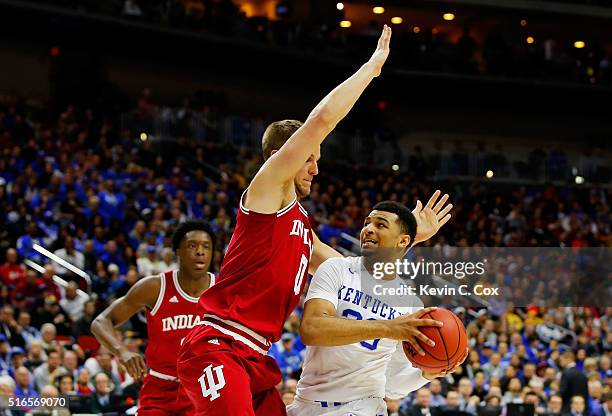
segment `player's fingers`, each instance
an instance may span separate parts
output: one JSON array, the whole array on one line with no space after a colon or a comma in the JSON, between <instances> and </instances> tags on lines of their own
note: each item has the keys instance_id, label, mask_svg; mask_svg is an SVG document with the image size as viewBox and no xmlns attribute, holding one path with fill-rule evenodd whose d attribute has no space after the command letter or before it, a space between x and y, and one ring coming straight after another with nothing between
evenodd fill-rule
<instances>
[{"instance_id":1,"label":"player's fingers","mask_svg":"<svg viewBox=\"0 0 612 416\"><path fill-rule=\"evenodd\" d=\"M142 357L139 357L138 362L138 366L140 371L141 377L144 377L146 375L147 371L146 363Z\"/></svg>"},{"instance_id":2,"label":"player's fingers","mask_svg":"<svg viewBox=\"0 0 612 416\"><path fill-rule=\"evenodd\" d=\"M424 315L435 310L437 310L437 307L428 307L420 310L413 314L412 316L416 318L419 318Z\"/></svg>"},{"instance_id":3,"label":"player's fingers","mask_svg":"<svg viewBox=\"0 0 612 416\"><path fill-rule=\"evenodd\" d=\"M432 208L435 213L438 213L442 208L446 202L449 198L449 196L448 194L444 194L440 200L435 204L433 208Z\"/></svg>"},{"instance_id":4,"label":"player's fingers","mask_svg":"<svg viewBox=\"0 0 612 416\"><path fill-rule=\"evenodd\" d=\"M423 206L420 200L417 200L416 206L414 210L413 209L413 213L416 217L421 211Z\"/></svg>"},{"instance_id":5,"label":"player's fingers","mask_svg":"<svg viewBox=\"0 0 612 416\"><path fill-rule=\"evenodd\" d=\"M450 220L452 216L450 215L452 214L447 214L445 217L440 220L439 219L438 225L439 223L439 228L440 228Z\"/></svg>"},{"instance_id":6,"label":"player's fingers","mask_svg":"<svg viewBox=\"0 0 612 416\"><path fill-rule=\"evenodd\" d=\"M419 355L424 356L427 354L425 352L416 340L412 341L413 340L409 340L405 341L408 342Z\"/></svg>"},{"instance_id":7,"label":"player's fingers","mask_svg":"<svg viewBox=\"0 0 612 416\"><path fill-rule=\"evenodd\" d=\"M415 331L415 336L421 341L427 344L432 347L435 346L435 342L426 336L426 335L419 331Z\"/></svg>"},{"instance_id":8,"label":"player's fingers","mask_svg":"<svg viewBox=\"0 0 612 416\"><path fill-rule=\"evenodd\" d=\"M441 327L443 326L443 322L431 319L417 319L414 321L415 325L413 325L418 327L422 326L430 326Z\"/></svg>"},{"instance_id":9,"label":"player's fingers","mask_svg":"<svg viewBox=\"0 0 612 416\"><path fill-rule=\"evenodd\" d=\"M388 26L385 28L387 29L387 33L385 41L385 48L388 49L389 49L390 41L392 33L392 29Z\"/></svg>"},{"instance_id":10,"label":"player's fingers","mask_svg":"<svg viewBox=\"0 0 612 416\"><path fill-rule=\"evenodd\" d=\"M440 190L436 190L427 203L426 207L432 208L436 202L441 193L441 191Z\"/></svg>"},{"instance_id":11,"label":"player's fingers","mask_svg":"<svg viewBox=\"0 0 612 416\"><path fill-rule=\"evenodd\" d=\"M385 39L387 31L387 25L384 25L381 35L378 41L378 48L383 48L385 43Z\"/></svg>"},{"instance_id":12,"label":"player's fingers","mask_svg":"<svg viewBox=\"0 0 612 416\"><path fill-rule=\"evenodd\" d=\"M448 205L444 207L441 211L437 212L437 215L438 219L442 218L448 214L451 210L453 208L453 204L448 204Z\"/></svg>"}]
</instances>

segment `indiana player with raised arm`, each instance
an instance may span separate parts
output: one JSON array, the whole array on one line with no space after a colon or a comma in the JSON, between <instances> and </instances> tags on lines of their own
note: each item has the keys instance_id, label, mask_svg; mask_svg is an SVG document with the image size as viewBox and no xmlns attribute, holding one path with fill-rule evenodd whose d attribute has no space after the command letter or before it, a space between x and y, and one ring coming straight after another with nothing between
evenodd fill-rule
<instances>
[{"instance_id":1,"label":"indiana player with raised arm","mask_svg":"<svg viewBox=\"0 0 612 416\"><path fill-rule=\"evenodd\" d=\"M269 416L286 415L286 409L275 387L281 380L281 373L274 359L266 354L272 342L280 339L283 323L298 303L308 271L313 270L325 259L339 254L321 243L311 230L306 212L297 199L308 195L313 178L318 172L317 164L320 154L320 145L326 137L346 115L371 81L379 75L388 55L391 30L385 25L374 54L358 71L328 94L315 108L304 123L288 120L271 124L264 133L263 142L265 162L241 198L235 230L227 250L216 284L199 299L205 313L203 325L195 328L186 338L178 358L178 375L199 415ZM403 319L405 339L412 339L418 332L419 320Z\"/></svg>"},{"instance_id":2,"label":"indiana player with raised arm","mask_svg":"<svg viewBox=\"0 0 612 416\"><path fill-rule=\"evenodd\" d=\"M172 245L178 259L179 269L141 279L131 288L125 296L115 301L94 320L91 327L92 332L101 343L120 359L131 376L139 380L144 379L139 399L138 416L193 415L193 407L178 381L176 366L176 359L182 340L192 328L202 322L202 316L198 304L199 296L214 284L215 276L209 272L214 253L214 234L211 228L206 222L193 220L179 224L172 237ZM120 338L116 335L115 328L122 324L144 307L147 312L148 344L144 358L139 354L126 350Z\"/></svg>"},{"instance_id":3,"label":"indiana player with raised arm","mask_svg":"<svg viewBox=\"0 0 612 416\"><path fill-rule=\"evenodd\" d=\"M305 359L294 402L287 407L289 416L387 416L384 398L399 399L443 374L424 373L411 365L403 351L401 330L393 317L405 314L418 318L434 308L422 309L416 305L417 298L398 300L390 303L389 297L376 296L376 291L368 289L374 262L382 261L393 263L404 256L408 248L413 246L417 229L432 230L430 237L450 219L451 204L445 206L448 195L437 201L440 192L436 191L423 210L420 201L413 212L398 202L386 201L376 204L366 219L360 234L362 257L330 258L319 267L312 279L306 299L300 330L303 342L307 345ZM400 284L394 273L382 278ZM418 343L409 341L420 354L424 353ZM422 333L417 338L431 344L430 340ZM427 320L430 325L440 325L439 321ZM460 363L468 356L466 350Z\"/></svg>"}]
</instances>

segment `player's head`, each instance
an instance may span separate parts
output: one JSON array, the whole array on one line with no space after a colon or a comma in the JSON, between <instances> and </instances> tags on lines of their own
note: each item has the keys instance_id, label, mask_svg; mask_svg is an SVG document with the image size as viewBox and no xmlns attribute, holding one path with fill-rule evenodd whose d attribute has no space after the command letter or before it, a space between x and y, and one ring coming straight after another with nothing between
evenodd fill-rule
<instances>
[{"instance_id":1,"label":"player's head","mask_svg":"<svg viewBox=\"0 0 612 416\"><path fill-rule=\"evenodd\" d=\"M297 120L283 120L271 123L266 129L263 135L262 142L262 149L264 161L268 159L282 147L285 143L304 123ZM309 195L312 181L314 176L318 174L318 167L317 162L320 157L320 148L317 149L305 162L302 168L296 175L294 179L295 186L298 197L303 198Z\"/></svg>"},{"instance_id":2,"label":"player's head","mask_svg":"<svg viewBox=\"0 0 612 416\"><path fill-rule=\"evenodd\" d=\"M211 227L207 222L198 220L190 220L179 224L172 237L172 247L178 258L180 270L186 271L188 275L195 277L200 277L210 271L212 261L214 254L215 235Z\"/></svg>"},{"instance_id":3,"label":"player's head","mask_svg":"<svg viewBox=\"0 0 612 416\"><path fill-rule=\"evenodd\" d=\"M403 204L393 201L383 201L376 204L371 212L366 218L360 234L360 242L362 254L366 255L380 248L399 248L403 251L411 245L415 238L417 226L415 217L410 210Z\"/></svg>"}]
</instances>

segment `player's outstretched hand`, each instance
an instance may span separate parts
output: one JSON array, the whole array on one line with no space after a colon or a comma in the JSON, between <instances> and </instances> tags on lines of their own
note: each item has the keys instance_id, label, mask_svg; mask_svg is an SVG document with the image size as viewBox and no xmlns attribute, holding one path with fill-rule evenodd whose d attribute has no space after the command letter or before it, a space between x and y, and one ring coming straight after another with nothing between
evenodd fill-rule
<instances>
[{"instance_id":1,"label":"player's outstretched hand","mask_svg":"<svg viewBox=\"0 0 612 416\"><path fill-rule=\"evenodd\" d=\"M419 340L432 346L436 344L419 330L418 327L425 326L429 326L442 327L443 322L431 319L422 319L422 316L438 308L435 307L429 307L412 314L405 315L387 322L392 326L389 338L400 340L407 342L421 355L425 355L425 353L417 341Z\"/></svg>"},{"instance_id":2,"label":"player's outstretched hand","mask_svg":"<svg viewBox=\"0 0 612 416\"><path fill-rule=\"evenodd\" d=\"M389 46L392 32L390 27L385 24L378 42L377 47L375 51L369 61L373 66L375 72L374 73L376 77L380 75L383 66L388 56L390 51Z\"/></svg>"},{"instance_id":3,"label":"player's outstretched hand","mask_svg":"<svg viewBox=\"0 0 612 416\"><path fill-rule=\"evenodd\" d=\"M462 357L455 366L455 367L447 371L445 371L438 373L433 373L423 372L423 377L429 380L434 380L432 379L444 377L449 374L456 372L457 370L463 363L468 356L469 350L469 346L465 351L463 356Z\"/></svg>"},{"instance_id":4,"label":"player's outstretched hand","mask_svg":"<svg viewBox=\"0 0 612 416\"><path fill-rule=\"evenodd\" d=\"M438 232L440 228L450 220L451 216L450 212L453 207L453 204L446 204L449 198L449 194L445 194L438 200L441 194L441 190L436 190L424 208L420 200L417 200L416 208L412 211L417 223L417 231L414 244L426 241Z\"/></svg>"},{"instance_id":5,"label":"player's outstretched hand","mask_svg":"<svg viewBox=\"0 0 612 416\"><path fill-rule=\"evenodd\" d=\"M136 380L142 380L147 373L147 369L145 361L142 355L134 352L127 351L121 355L120 360L121 362L126 368L131 377L132 377Z\"/></svg>"}]
</instances>

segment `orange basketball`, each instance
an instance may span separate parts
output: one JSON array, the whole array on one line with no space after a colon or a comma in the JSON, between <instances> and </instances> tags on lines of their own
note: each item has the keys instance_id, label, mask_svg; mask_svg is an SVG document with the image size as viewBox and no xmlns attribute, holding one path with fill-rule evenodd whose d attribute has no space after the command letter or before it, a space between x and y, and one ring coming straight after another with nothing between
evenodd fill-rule
<instances>
[{"instance_id":1,"label":"orange basketball","mask_svg":"<svg viewBox=\"0 0 612 416\"><path fill-rule=\"evenodd\" d=\"M464 326L460 319L452 312L446 309L439 308L422 316L423 319L433 319L443 322L443 327L419 327L419 330L429 338L435 342L435 346L431 346L417 339L417 341L426 354L423 356L417 353L409 343L403 341L403 348L406 356L414 366L420 368L424 371L432 373L438 373L452 369L457 365L460 359L464 356L468 342L467 334Z\"/></svg>"}]
</instances>

